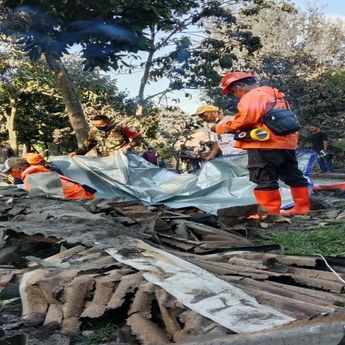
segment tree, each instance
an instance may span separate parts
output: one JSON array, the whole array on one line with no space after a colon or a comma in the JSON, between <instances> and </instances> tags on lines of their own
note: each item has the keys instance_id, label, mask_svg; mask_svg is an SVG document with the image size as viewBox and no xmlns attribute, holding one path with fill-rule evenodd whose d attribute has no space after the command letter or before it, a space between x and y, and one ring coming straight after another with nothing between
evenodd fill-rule
<instances>
[{"instance_id":1,"label":"tree","mask_svg":"<svg viewBox=\"0 0 345 345\"><path fill-rule=\"evenodd\" d=\"M25 144L28 150L40 147L46 150L50 150L55 147L57 153L61 153L76 145L64 106L63 100L57 89L53 78L44 63L31 63L27 57L13 45L3 41L0 47L0 69L2 77L0 81L0 119L2 115L6 121L6 126L2 129L8 132L12 148L17 148L18 143ZM135 108L134 101L129 99L125 93L119 91L114 81L98 71L83 71L82 60L75 56L71 56L65 60L65 64L72 81L76 88L76 92L87 118L99 113L110 115L116 118L120 117L124 119L125 115L132 114Z\"/></svg>"},{"instance_id":2,"label":"tree","mask_svg":"<svg viewBox=\"0 0 345 345\"><path fill-rule=\"evenodd\" d=\"M40 64L31 64L28 59L23 59L22 53L6 42L2 42L1 48L0 66L2 73L2 77L0 81L0 86L1 112L6 122L5 128L8 133L10 146L16 151L18 151L18 142L22 141L30 146L29 136L24 135L29 131L37 131L36 126L28 126L28 116L38 116L42 108L49 109L48 113L55 113L57 109L62 110L61 105L61 98L54 88L52 79L48 77L46 69Z\"/></svg>"},{"instance_id":3,"label":"tree","mask_svg":"<svg viewBox=\"0 0 345 345\"><path fill-rule=\"evenodd\" d=\"M211 0L203 0L195 2L186 2L176 3L174 10L171 14L170 21L162 22L148 26L148 53L144 62L130 64L123 67L128 72L143 69L143 73L138 90L138 106L137 115L142 115L143 108L151 100L156 97L165 98L170 91L189 89L204 89L218 87L219 81L219 73L230 68L235 57L231 48L225 46L221 39L210 39L207 35L210 28L222 30L232 37L239 47L247 47L248 52L253 52L260 46L259 39L255 37L247 30L238 30L235 25L236 19L230 9L223 7L223 1ZM169 87L151 95L146 95L145 91L148 84L153 83L164 77L169 78ZM189 92L185 91L186 98L190 96Z\"/></svg>"},{"instance_id":4,"label":"tree","mask_svg":"<svg viewBox=\"0 0 345 345\"><path fill-rule=\"evenodd\" d=\"M262 3L260 7L251 5L242 8L238 15L238 20L243 28L249 30L256 36L260 37L262 47L249 56L246 50L235 49L234 52L238 58L234 61L233 68L239 70L250 70L255 72L262 83L277 87L286 93L298 114L303 124L317 122L333 132L336 138L344 128L344 123L342 119L345 90L341 80L345 70L345 39L343 22L328 20L318 7L312 7L304 12L298 10L286 1L268 1ZM233 41L225 34L220 34L226 46L233 46ZM220 95L210 93L210 97L217 100ZM216 31L213 35L219 38L220 33ZM220 96L226 101L232 98Z\"/></svg>"},{"instance_id":5,"label":"tree","mask_svg":"<svg viewBox=\"0 0 345 345\"><path fill-rule=\"evenodd\" d=\"M65 103L71 124L75 132L79 145L83 144L87 136L87 124L74 88L61 60L62 55L69 53L68 48L75 44L80 44L82 56L85 62L85 69L92 69L98 66L104 69L111 67L116 69L120 60L123 56L123 52L129 53L147 49L147 40L143 32L145 28L156 23L168 22L175 5L182 2L188 5L195 2L190 0L158 1L145 0L138 2L120 0L115 3L111 0L99 2L94 0L84 1L50 1L46 0L36 1L34 6L30 0L5 0L0 3L4 18L3 31L9 35L14 35L21 38L18 42L33 61L36 61L43 55L54 77Z\"/></svg>"}]
</instances>

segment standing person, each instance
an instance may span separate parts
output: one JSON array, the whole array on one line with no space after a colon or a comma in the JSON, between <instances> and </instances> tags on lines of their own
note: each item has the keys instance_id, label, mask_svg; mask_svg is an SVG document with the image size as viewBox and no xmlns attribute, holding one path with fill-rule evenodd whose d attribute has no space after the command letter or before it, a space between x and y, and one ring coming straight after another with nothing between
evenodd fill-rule
<instances>
[{"instance_id":1,"label":"standing person","mask_svg":"<svg viewBox=\"0 0 345 345\"><path fill-rule=\"evenodd\" d=\"M240 131L261 128L269 133L269 138L265 141L253 140L237 141L235 146L247 150L248 156L248 165L250 180L256 184L254 191L257 203L273 214L293 215L298 214L308 214L310 210L309 194L307 181L298 167L295 151L297 146L298 136L297 131L299 126L285 128L286 130L293 128L292 133L284 135L274 133L272 123L269 126L265 124L268 114L274 110L281 110L280 114L290 115L289 106L285 99L285 95L277 89L269 86L257 86L255 74L243 72L232 72L225 75L221 81L222 94L231 94L240 100L237 106L238 112L232 121L216 124L216 133L233 133ZM295 207L287 211L280 212L281 204L281 195L279 191L278 178L290 186Z\"/></svg>"},{"instance_id":2,"label":"standing person","mask_svg":"<svg viewBox=\"0 0 345 345\"><path fill-rule=\"evenodd\" d=\"M0 142L0 167L2 167L6 160L9 158L14 156L14 152L12 148L6 145L2 142Z\"/></svg>"},{"instance_id":3,"label":"standing person","mask_svg":"<svg viewBox=\"0 0 345 345\"><path fill-rule=\"evenodd\" d=\"M137 143L137 139L140 138L141 134L132 130L126 126L121 127L114 124L111 121L106 115L97 115L92 118L92 123L93 127L89 133L89 137L83 148L77 150L77 151L70 153L70 156L91 154L91 150L94 151L94 155L101 157L113 156L117 150L122 150L125 152L134 147Z\"/></svg>"},{"instance_id":4,"label":"standing person","mask_svg":"<svg viewBox=\"0 0 345 345\"><path fill-rule=\"evenodd\" d=\"M328 151L329 150L330 142L327 133L323 132L318 125L313 125L308 128L311 133L310 139L312 144L312 148L318 155L318 162L320 167L321 173L329 172L333 172L333 164L332 162L333 154Z\"/></svg>"},{"instance_id":5,"label":"standing person","mask_svg":"<svg viewBox=\"0 0 345 345\"><path fill-rule=\"evenodd\" d=\"M149 147L143 154L143 158L152 164L153 164L157 166L158 164L158 157L156 152L154 148L153 147Z\"/></svg>"},{"instance_id":6,"label":"standing person","mask_svg":"<svg viewBox=\"0 0 345 345\"><path fill-rule=\"evenodd\" d=\"M225 155L236 154L241 154L245 152L244 150L234 147L235 142L233 134L229 133L222 133L214 136L215 141L209 153L205 158L206 161L210 160L215 158L221 154ZM197 115L201 119L206 122L210 124L212 123L217 124L225 124L228 122L233 120L234 116L226 116L220 111L218 107L211 105L205 104L207 105L200 106L193 115ZM214 131L216 127L212 127L211 130Z\"/></svg>"}]
</instances>

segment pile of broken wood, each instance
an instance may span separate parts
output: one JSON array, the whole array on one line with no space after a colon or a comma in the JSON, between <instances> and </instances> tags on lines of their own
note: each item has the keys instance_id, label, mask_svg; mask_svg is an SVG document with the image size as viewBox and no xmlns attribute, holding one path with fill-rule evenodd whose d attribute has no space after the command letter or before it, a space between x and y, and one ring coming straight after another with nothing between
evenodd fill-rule
<instances>
[{"instance_id":1,"label":"pile of broken wood","mask_svg":"<svg viewBox=\"0 0 345 345\"><path fill-rule=\"evenodd\" d=\"M180 342L197 335L202 336L209 334L220 336L231 332L214 322L187 308L164 290L145 280L140 272L118 262L104 252L99 250L78 245L42 260L33 257L28 267L21 269L1 269L0 290L4 290L10 282L20 282L23 319L30 325L38 325L59 327L64 335L73 336L79 333L82 321L99 318L106 315L119 325L118 341L129 343L136 343L138 339L141 344L160 344L172 342Z\"/></svg>"},{"instance_id":2,"label":"pile of broken wood","mask_svg":"<svg viewBox=\"0 0 345 345\"><path fill-rule=\"evenodd\" d=\"M14 289L18 289L22 306L22 323L18 321L0 324L7 335L16 334L38 325L58 329L66 336L74 336L85 330L92 320L103 318L110 320L118 329L112 338L114 342L145 345L194 342L199 345L203 340L226 336L230 339L236 331L217 322L176 297L159 283L147 278L147 271L138 269L129 262L142 250L124 247L123 236L144 240L152 246L201 268L255 298L259 303L270 306L293 320L306 320L323 315L340 315L339 320L344 320L344 285L334 273L330 272L321 257L288 256L269 253L255 252L252 242L212 219L206 224L201 223L206 215L188 212L183 213L161 208L150 210L138 203L115 200L96 200L85 204L41 198L29 198L23 193L16 197L8 187L0 200L1 215L0 230L3 239L0 243L0 300ZM344 280L345 262L338 260L335 267ZM111 253L110 248L115 248L127 259L120 261ZM159 272L163 278L174 282L170 273L164 270ZM246 328L245 316L241 327ZM155 253L156 259L166 261Z\"/></svg>"}]
</instances>

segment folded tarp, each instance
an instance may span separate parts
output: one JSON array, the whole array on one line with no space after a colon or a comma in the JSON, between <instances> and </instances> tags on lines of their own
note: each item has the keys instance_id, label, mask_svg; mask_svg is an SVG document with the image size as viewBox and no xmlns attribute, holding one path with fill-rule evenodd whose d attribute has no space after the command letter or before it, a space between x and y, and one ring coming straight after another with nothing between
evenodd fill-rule
<instances>
[{"instance_id":1,"label":"folded tarp","mask_svg":"<svg viewBox=\"0 0 345 345\"><path fill-rule=\"evenodd\" d=\"M193 206L215 215L219 209L235 206L242 206L256 203L253 193L254 184L249 181L249 175L247 167L247 154L232 155L213 160L204 164L198 174L178 174L169 170L160 168L148 162L141 157L133 154L125 154L119 152L114 156L101 158L80 156L70 157L63 156L53 157L53 161L66 175L82 184L86 184L96 189L98 198L122 197L126 200L140 200L146 205L164 204L173 208L179 208ZM315 154L307 150L298 150L298 160L301 171L308 175L315 160ZM288 188L282 183L281 188L283 199L285 204L291 203L291 196Z\"/></svg>"}]
</instances>

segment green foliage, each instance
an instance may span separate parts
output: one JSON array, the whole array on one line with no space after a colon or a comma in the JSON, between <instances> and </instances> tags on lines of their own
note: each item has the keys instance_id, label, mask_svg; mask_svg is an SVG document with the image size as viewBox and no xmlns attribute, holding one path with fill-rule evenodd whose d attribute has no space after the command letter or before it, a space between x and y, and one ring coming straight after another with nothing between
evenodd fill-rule
<instances>
[{"instance_id":1,"label":"green foliage","mask_svg":"<svg viewBox=\"0 0 345 345\"><path fill-rule=\"evenodd\" d=\"M57 92L54 83L49 73L43 65L39 63L32 64L10 43L2 42L1 61L2 77L0 81L0 109L4 124L10 121L11 112L15 109L15 125L14 129L17 133L17 138L19 142L25 144L29 147L36 141L49 142L53 140L52 134L54 129L60 129L67 125L67 120L60 117L64 112L64 107L61 98ZM8 129L5 125L1 131L6 131Z\"/></svg>"},{"instance_id":2,"label":"green foliage","mask_svg":"<svg viewBox=\"0 0 345 345\"><path fill-rule=\"evenodd\" d=\"M116 326L110 323L103 323L99 322L99 324L94 325L90 334L88 335L83 335L79 337L82 342L87 345L92 345L101 343L109 340L113 338L117 330Z\"/></svg>"},{"instance_id":3,"label":"green foliage","mask_svg":"<svg viewBox=\"0 0 345 345\"><path fill-rule=\"evenodd\" d=\"M0 115L3 119L2 124L6 123L11 112L11 107L15 106L16 110L15 127L18 143L27 145L28 150L32 147L52 150L55 154L65 152L76 146L63 101L56 87L54 79L45 65L39 62L32 64L13 44L2 42L0 66L3 76L0 80ZM75 85L87 118L100 113L109 115L115 118L133 113L135 108L133 100L128 99L127 94L119 92L115 82L99 71L85 72L80 58L70 57L65 60L66 67ZM0 130L4 133L8 130L5 124Z\"/></svg>"},{"instance_id":4,"label":"green foliage","mask_svg":"<svg viewBox=\"0 0 345 345\"><path fill-rule=\"evenodd\" d=\"M226 35L231 35L238 46L246 47L249 53L253 52L260 46L259 39L255 37L247 30L243 31L235 29L235 18L230 11L218 6L215 1L203 1L204 10L199 13L188 12L189 21L183 17L174 29L175 36L168 40L164 41L164 46L173 45L174 49L170 52L154 59L152 68L150 72L150 80L156 80L164 76L170 80L170 85L169 90L176 90L184 88L213 88L219 85L219 72L231 68L236 57L231 48L225 46L222 39L208 37L196 39L188 31L196 32L201 36L211 28L224 31ZM162 48L162 42L158 41L155 47L156 52ZM189 27L192 21L193 26Z\"/></svg>"},{"instance_id":5,"label":"green foliage","mask_svg":"<svg viewBox=\"0 0 345 345\"><path fill-rule=\"evenodd\" d=\"M119 60L123 58L123 52L130 53L136 53L140 50L148 50L151 44L145 35L145 30L156 25L163 31L171 31L181 24L181 18L195 10L197 10L190 23L216 15L223 16L224 12L217 1L169 0L154 1L150 0L135 1L121 0L115 2L111 0L96 1L92 0L78 1L52 1L42 0L33 2L29 0L4 0L1 4L5 17L5 24L3 28L7 34L14 34L21 37L19 42L32 60L36 60L45 52L57 57L68 52L67 48L77 43L82 45L82 54L85 59L85 68L91 69L97 66L106 69L110 67L117 69Z\"/></svg>"},{"instance_id":6,"label":"green foliage","mask_svg":"<svg viewBox=\"0 0 345 345\"><path fill-rule=\"evenodd\" d=\"M269 243L277 244L281 245L285 254L314 255L345 255L345 226L342 224L335 224L327 227L314 230L288 231L278 231L271 233Z\"/></svg>"},{"instance_id":7,"label":"green foliage","mask_svg":"<svg viewBox=\"0 0 345 345\"><path fill-rule=\"evenodd\" d=\"M117 68L119 59L123 57L122 52L135 52L148 49L148 42L143 32L147 27L156 23L165 26L173 24L172 14L182 15L186 7L195 6L196 1L162 0L157 2L148 0L138 1L119 0L115 2L111 0L96 1L92 0L78 1L52 1L42 0L33 2L29 0L5 0L0 4L5 14L5 24L4 29L7 34L14 34L21 37L20 43L32 60L38 60L43 52L57 57L68 52L67 48L77 43L82 45L82 53L85 60L85 69L92 69L97 66L105 69L109 67Z\"/></svg>"},{"instance_id":8,"label":"green foliage","mask_svg":"<svg viewBox=\"0 0 345 345\"><path fill-rule=\"evenodd\" d=\"M345 71L341 71L337 70L328 78L327 77L327 81L330 87L336 88L343 91L345 90Z\"/></svg>"},{"instance_id":9,"label":"green foliage","mask_svg":"<svg viewBox=\"0 0 345 345\"><path fill-rule=\"evenodd\" d=\"M238 49L234 43L232 37L216 30L212 30L211 38L222 36L225 47L233 49L233 54L238 58L233 60L233 70L252 70L258 77L260 84L276 87L285 92L289 101L295 109L303 125L317 123L330 134L331 138L340 138L345 129L344 115L345 79L345 36L343 23L329 20L318 7L311 7L304 12L297 11L289 1L261 1L255 5L251 4L243 8L242 13L238 17L238 22L242 30L248 30L256 37L260 37L261 47L252 54L245 50ZM221 96L218 89L211 89L206 96L223 109L231 109L235 103L231 103L232 96ZM309 136L302 132L301 138Z\"/></svg>"}]
</instances>

